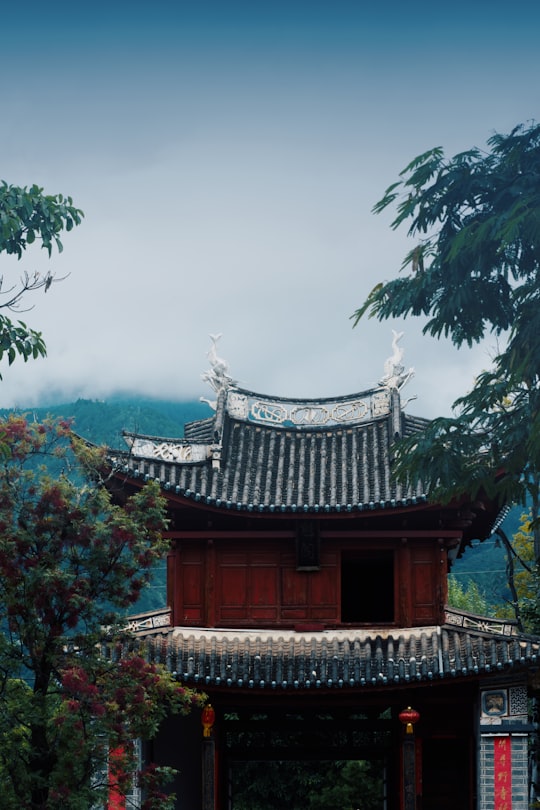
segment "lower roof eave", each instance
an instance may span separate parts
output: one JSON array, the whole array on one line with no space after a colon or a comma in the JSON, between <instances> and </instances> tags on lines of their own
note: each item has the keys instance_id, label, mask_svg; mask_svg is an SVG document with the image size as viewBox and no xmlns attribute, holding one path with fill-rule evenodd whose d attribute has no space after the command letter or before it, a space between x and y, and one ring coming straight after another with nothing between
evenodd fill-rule
<instances>
[{"instance_id":1,"label":"lower roof eave","mask_svg":"<svg viewBox=\"0 0 540 810\"><path fill-rule=\"evenodd\" d=\"M508 636L446 625L397 629L347 629L300 633L290 630L251 630L181 627L165 628L136 635L125 648L125 652L136 650L149 660L163 665L183 683L203 689L302 691L337 689L387 689L462 679L478 679L536 667L540 660L540 638L522 635Z\"/></svg>"}]
</instances>

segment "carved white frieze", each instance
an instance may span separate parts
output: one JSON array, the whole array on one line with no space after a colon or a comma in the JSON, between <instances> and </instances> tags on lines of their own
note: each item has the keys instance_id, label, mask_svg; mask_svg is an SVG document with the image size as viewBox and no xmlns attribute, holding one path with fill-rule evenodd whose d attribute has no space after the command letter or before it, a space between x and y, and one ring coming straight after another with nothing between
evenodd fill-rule
<instances>
[{"instance_id":1,"label":"carved white frieze","mask_svg":"<svg viewBox=\"0 0 540 810\"><path fill-rule=\"evenodd\" d=\"M375 417L387 415L390 411L390 396L388 391L381 391L373 394L371 397L371 415Z\"/></svg>"},{"instance_id":2,"label":"carved white frieze","mask_svg":"<svg viewBox=\"0 0 540 810\"><path fill-rule=\"evenodd\" d=\"M227 401L227 410L230 417L260 424L299 428L315 428L319 427L357 424L389 414L391 402L389 389L381 389L360 398L341 399L322 403L301 401L268 400L229 390Z\"/></svg>"},{"instance_id":3,"label":"carved white frieze","mask_svg":"<svg viewBox=\"0 0 540 810\"><path fill-rule=\"evenodd\" d=\"M360 421L368 415L369 403L365 400L358 400L354 401L346 402L337 405L333 408L332 413L333 418L338 422L343 422ZM386 407L388 407L388 397L386 394L384 398L386 401ZM375 402L375 397L371 397L373 405Z\"/></svg>"},{"instance_id":4,"label":"carved white frieze","mask_svg":"<svg viewBox=\"0 0 540 810\"><path fill-rule=\"evenodd\" d=\"M485 633L496 633L505 636L513 636L518 635L518 630L516 624L510 621L488 618L479 617L464 613L447 607L445 610L445 622L448 624Z\"/></svg>"},{"instance_id":5,"label":"carved white frieze","mask_svg":"<svg viewBox=\"0 0 540 810\"><path fill-rule=\"evenodd\" d=\"M239 419L247 419L248 413L248 400L247 396L233 391L228 392L227 405L227 409L230 416Z\"/></svg>"},{"instance_id":6,"label":"carved white frieze","mask_svg":"<svg viewBox=\"0 0 540 810\"><path fill-rule=\"evenodd\" d=\"M327 408L323 406L302 405L292 409L290 413L290 419L297 425L303 425L314 426L327 424L330 417L330 414Z\"/></svg>"},{"instance_id":7,"label":"carved white frieze","mask_svg":"<svg viewBox=\"0 0 540 810\"><path fill-rule=\"evenodd\" d=\"M126 629L131 632L139 632L162 628L171 627L171 612L167 608L150 613L142 614L130 617Z\"/></svg>"},{"instance_id":8,"label":"carved white frieze","mask_svg":"<svg viewBox=\"0 0 540 810\"><path fill-rule=\"evenodd\" d=\"M280 403L256 401L251 403L249 415L255 421L277 424L282 424L287 420L288 412Z\"/></svg>"},{"instance_id":9,"label":"carved white frieze","mask_svg":"<svg viewBox=\"0 0 540 810\"><path fill-rule=\"evenodd\" d=\"M155 440L143 438L134 438L129 441L132 453L136 456L179 463L190 463L206 461L211 455L211 445L195 444L185 442L165 441Z\"/></svg>"}]
</instances>

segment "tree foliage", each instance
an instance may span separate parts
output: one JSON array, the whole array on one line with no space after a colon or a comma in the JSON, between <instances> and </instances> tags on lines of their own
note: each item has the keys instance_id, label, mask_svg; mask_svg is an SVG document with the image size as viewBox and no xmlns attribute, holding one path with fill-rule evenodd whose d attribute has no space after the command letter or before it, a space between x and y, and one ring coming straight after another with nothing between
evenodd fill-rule
<instances>
[{"instance_id":1,"label":"tree foliage","mask_svg":"<svg viewBox=\"0 0 540 810\"><path fill-rule=\"evenodd\" d=\"M489 602L486 595L481 589L477 582L471 580L466 583L461 583L454 574L450 574L448 578L448 603L451 607L481 616L486 616L492 614L492 606Z\"/></svg>"},{"instance_id":2,"label":"tree foliage","mask_svg":"<svg viewBox=\"0 0 540 810\"><path fill-rule=\"evenodd\" d=\"M397 212L392 228L408 223L408 233L416 242L403 260L401 277L377 285L353 316L355 325L365 314L381 319L413 315L427 317L424 333L437 337L448 336L457 347L473 345L490 333L501 339L503 346L494 357L492 367L478 376L471 391L458 399L454 405L456 417L435 419L423 434L403 440L397 450L396 473L401 479L420 478L431 485L434 497L448 500L466 491L473 495L482 489L498 499L532 504L535 557L540 559L540 533L538 529L540 470L540 125L518 126L508 135L494 134L488 141L488 151L475 148L447 159L439 146L413 159L373 209L377 213L395 205Z\"/></svg>"},{"instance_id":3,"label":"tree foliage","mask_svg":"<svg viewBox=\"0 0 540 810\"><path fill-rule=\"evenodd\" d=\"M328 761L306 760L269 760L262 763L254 759L235 763L233 769L232 805L235 810L266 810L270 807L286 807L292 810L378 810L382 804L384 793L383 769L381 760L340 760Z\"/></svg>"},{"instance_id":4,"label":"tree foliage","mask_svg":"<svg viewBox=\"0 0 540 810\"><path fill-rule=\"evenodd\" d=\"M513 560L513 571L518 609L518 618L528 632L540 633L540 571L534 555L534 534L531 522L531 512L524 512L521 516L519 528L512 537L511 544L511 552Z\"/></svg>"},{"instance_id":5,"label":"tree foliage","mask_svg":"<svg viewBox=\"0 0 540 810\"><path fill-rule=\"evenodd\" d=\"M15 255L20 259L27 246L33 244L38 239L50 258L54 244L60 253L64 249L59 235L64 229L68 232L81 222L84 213L74 206L72 198L61 194L45 195L43 189L34 184L30 188L13 186L4 181L0 182L0 251Z\"/></svg>"},{"instance_id":6,"label":"tree foliage","mask_svg":"<svg viewBox=\"0 0 540 810\"><path fill-rule=\"evenodd\" d=\"M152 566L163 553L164 503L157 486L152 483L128 499L124 507L114 505L103 481L106 468L104 454L73 436L68 422L29 423L22 417L10 417L3 425L6 454L0 465L0 663L0 781L2 785L2 807L8 810L86 810L108 794L111 776L106 769L110 750L118 752L112 776L120 795L130 789L134 766L133 738L152 738L166 711L187 712L203 698L175 682L167 672L135 653L124 654L129 645L124 616L146 583ZM159 784L161 774L151 769L137 777L150 783L145 805L148 809L169 806Z\"/></svg>"},{"instance_id":7,"label":"tree foliage","mask_svg":"<svg viewBox=\"0 0 540 810\"><path fill-rule=\"evenodd\" d=\"M29 188L10 185L1 180L0 185L0 253L11 255L21 259L28 246L37 242L51 257L54 246L60 253L64 249L60 237L63 230L69 231L81 223L84 213L74 206L72 198L61 194L46 195L41 187L33 185ZM41 333L31 329L22 321L13 322L8 316L0 313L0 360L6 357L10 366L18 355L26 360L46 355L46 348ZM41 289L47 291L56 279L52 273L41 274L37 273L32 274L24 273L19 282L4 285L4 277L0 275L0 308L19 312L26 294Z\"/></svg>"}]
</instances>

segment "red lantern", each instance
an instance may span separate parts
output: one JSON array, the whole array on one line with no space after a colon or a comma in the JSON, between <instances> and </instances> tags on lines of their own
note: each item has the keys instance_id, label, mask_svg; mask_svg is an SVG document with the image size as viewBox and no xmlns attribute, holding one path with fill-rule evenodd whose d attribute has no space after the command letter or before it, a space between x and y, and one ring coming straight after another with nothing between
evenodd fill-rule
<instances>
[{"instance_id":1,"label":"red lantern","mask_svg":"<svg viewBox=\"0 0 540 810\"><path fill-rule=\"evenodd\" d=\"M215 720L215 712L211 704L207 704L203 709L201 719L203 727L203 737L210 737Z\"/></svg>"},{"instance_id":2,"label":"red lantern","mask_svg":"<svg viewBox=\"0 0 540 810\"><path fill-rule=\"evenodd\" d=\"M406 709L402 710L399 715L399 719L406 727L406 734L413 734L413 727L415 723L417 723L420 718L419 712L413 709L410 706Z\"/></svg>"}]
</instances>

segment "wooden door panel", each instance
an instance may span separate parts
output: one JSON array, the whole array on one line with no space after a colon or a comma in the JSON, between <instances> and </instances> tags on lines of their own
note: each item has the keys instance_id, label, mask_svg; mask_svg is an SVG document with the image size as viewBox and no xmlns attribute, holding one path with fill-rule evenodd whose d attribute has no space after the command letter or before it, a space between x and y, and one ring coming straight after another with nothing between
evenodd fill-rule
<instances>
[{"instance_id":1,"label":"wooden door panel","mask_svg":"<svg viewBox=\"0 0 540 810\"><path fill-rule=\"evenodd\" d=\"M270 605L277 606L278 602L278 597L277 576L278 572L276 566L259 568L253 567L249 570L250 592L250 601L252 605Z\"/></svg>"},{"instance_id":2,"label":"wooden door panel","mask_svg":"<svg viewBox=\"0 0 540 810\"><path fill-rule=\"evenodd\" d=\"M311 597L310 601L312 605L335 605L337 608L337 578L336 569L332 568L324 568L312 575L310 583Z\"/></svg>"},{"instance_id":3,"label":"wooden door panel","mask_svg":"<svg viewBox=\"0 0 540 810\"><path fill-rule=\"evenodd\" d=\"M436 578L438 574L432 549L413 549L411 555L411 591L413 620L415 624L436 621L437 614L436 605Z\"/></svg>"},{"instance_id":4,"label":"wooden door panel","mask_svg":"<svg viewBox=\"0 0 540 810\"><path fill-rule=\"evenodd\" d=\"M295 570L287 569L282 569L281 573L282 595L282 604L283 608L297 606L307 606L308 602L308 591L309 575Z\"/></svg>"},{"instance_id":5,"label":"wooden door panel","mask_svg":"<svg viewBox=\"0 0 540 810\"><path fill-rule=\"evenodd\" d=\"M222 606L246 606L248 594L248 569L245 567L218 567L218 584L219 604Z\"/></svg>"},{"instance_id":6,"label":"wooden door panel","mask_svg":"<svg viewBox=\"0 0 540 810\"><path fill-rule=\"evenodd\" d=\"M205 561L204 552L198 547L186 545L181 548L175 558L176 569L175 574L174 617L174 623L192 625L205 625Z\"/></svg>"}]
</instances>

